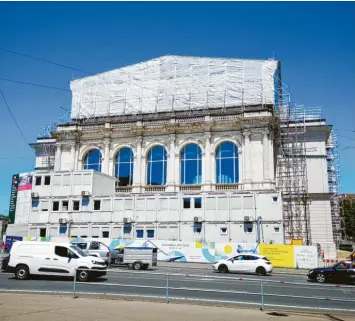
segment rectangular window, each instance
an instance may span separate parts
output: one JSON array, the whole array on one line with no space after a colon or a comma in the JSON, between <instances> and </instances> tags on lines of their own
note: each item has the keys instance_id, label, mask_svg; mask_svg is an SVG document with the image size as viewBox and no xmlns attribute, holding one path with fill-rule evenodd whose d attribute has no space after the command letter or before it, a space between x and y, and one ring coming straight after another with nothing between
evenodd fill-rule
<instances>
[{"instance_id":1,"label":"rectangular window","mask_svg":"<svg viewBox=\"0 0 355 321\"><path fill-rule=\"evenodd\" d=\"M185 209L189 209L191 204L189 203L191 203L191 199L189 198L183 198L183 208Z\"/></svg>"},{"instance_id":2,"label":"rectangular window","mask_svg":"<svg viewBox=\"0 0 355 321\"><path fill-rule=\"evenodd\" d=\"M61 175L54 175L53 180L53 185L56 186L60 186L61 184Z\"/></svg>"},{"instance_id":3,"label":"rectangular window","mask_svg":"<svg viewBox=\"0 0 355 321\"><path fill-rule=\"evenodd\" d=\"M80 209L80 201L76 200L74 200L73 203L73 211L79 211Z\"/></svg>"},{"instance_id":4,"label":"rectangular window","mask_svg":"<svg viewBox=\"0 0 355 321\"><path fill-rule=\"evenodd\" d=\"M228 198L224 197L218 197L217 200L217 209L220 210L227 210L228 208Z\"/></svg>"},{"instance_id":5,"label":"rectangular window","mask_svg":"<svg viewBox=\"0 0 355 321\"><path fill-rule=\"evenodd\" d=\"M275 233L279 233L280 232L280 228L278 227L274 227L274 231Z\"/></svg>"},{"instance_id":6,"label":"rectangular window","mask_svg":"<svg viewBox=\"0 0 355 321\"><path fill-rule=\"evenodd\" d=\"M201 209L202 207L202 199L200 198L194 198L194 208L197 209Z\"/></svg>"},{"instance_id":7,"label":"rectangular window","mask_svg":"<svg viewBox=\"0 0 355 321\"><path fill-rule=\"evenodd\" d=\"M253 209L253 197L251 196L244 196L243 199L243 208L246 209Z\"/></svg>"},{"instance_id":8,"label":"rectangular window","mask_svg":"<svg viewBox=\"0 0 355 321\"><path fill-rule=\"evenodd\" d=\"M159 200L159 210L163 211L164 210L168 210L169 208L169 203L167 198L162 198L160 199Z\"/></svg>"},{"instance_id":9,"label":"rectangular window","mask_svg":"<svg viewBox=\"0 0 355 321\"><path fill-rule=\"evenodd\" d=\"M83 185L91 185L91 173L87 174L84 174L83 177Z\"/></svg>"},{"instance_id":10,"label":"rectangular window","mask_svg":"<svg viewBox=\"0 0 355 321\"><path fill-rule=\"evenodd\" d=\"M53 201L52 206L52 211L59 211L59 201Z\"/></svg>"},{"instance_id":11,"label":"rectangular window","mask_svg":"<svg viewBox=\"0 0 355 321\"><path fill-rule=\"evenodd\" d=\"M38 200L32 200L32 211L37 211L38 210L39 202Z\"/></svg>"},{"instance_id":12,"label":"rectangular window","mask_svg":"<svg viewBox=\"0 0 355 321\"><path fill-rule=\"evenodd\" d=\"M101 208L101 200L94 200L94 211L99 211Z\"/></svg>"},{"instance_id":13,"label":"rectangular window","mask_svg":"<svg viewBox=\"0 0 355 321\"><path fill-rule=\"evenodd\" d=\"M78 186L82 185L82 174L74 174L73 179L73 185Z\"/></svg>"},{"instance_id":14,"label":"rectangular window","mask_svg":"<svg viewBox=\"0 0 355 321\"><path fill-rule=\"evenodd\" d=\"M247 227L247 231L248 233L252 233L253 231L253 227Z\"/></svg>"},{"instance_id":15,"label":"rectangular window","mask_svg":"<svg viewBox=\"0 0 355 321\"><path fill-rule=\"evenodd\" d=\"M132 227L132 225L130 224L125 224L123 230L124 236L127 236L125 235L129 236L131 235Z\"/></svg>"},{"instance_id":16,"label":"rectangular window","mask_svg":"<svg viewBox=\"0 0 355 321\"><path fill-rule=\"evenodd\" d=\"M225 227L221 227L220 230L220 234L223 235L227 235L227 228Z\"/></svg>"},{"instance_id":17,"label":"rectangular window","mask_svg":"<svg viewBox=\"0 0 355 321\"><path fill-rule=\"evenodd\" d=\"M44 185L50 185L51 177L52 176L44 176Z\"/></svg>"},{"instance_id":18,"label":"rectangular window","mask_svg":"<svg viewBox=\"0 0 355 321\"><path fill-rule=\"evenodd\" d=\"M124 209L127 210L132 210L133 208L133 200L131 199L125 199L124 202Z\"/></svg>"},{"instance_id":19,"label":"rectangular window","mask_svg":"<svg viewBox=\"0 0 355 321\"><path fill-rule=\"evenodd\" d=\"M152 230L147 230L147 238L154 238L155 232L155 230L150 229Z\"/></svg>"},{"instance_id":20,"label":"rectangular window","mask_svg":"<svg viewBox=\"0 0 355 321\"><path fill-rule=\"evenodd\" d=\"M105 211L110 211L111 209L111 199L104 199L103 202L102 207L104 212Z\"/></svg>"},{"instance_id":21,"label":"rectangular window","mask_svg":"<svg viewBox=\"0 0 355 321\"><path fill-rule=\"evenodd\" d=\"M194 233L201 233L202 231L202 224L201 222L198 222L194 223L193 227Z\"/></svg>"},{"instance_id":22,"label":"rectangular window","mask_svg":"<svg viewBox=\"0 0 355 321\"><path fill-rule=\"evenodd\" d=\"M42 177L40 176L36 176L35 179L35 185L37 186L41 185Z\"/></svg>"},{"instance_id":23,"label":"rectangular window","mask_svg":"<svg viewBox=\"0 0 355 321\"><path fill-rule=\"evenodd\" d=\"M62 185L65 186L69 186L70 184L70 174L64 174L63 177Z\"/></svg>"},{"instance_id":24,"label":"rectangular window","mask_svg":"<svg viewBox=\"0 0 355 321\"><path fill-rule=\"evenodd\" d=\"M62 203L62 211L68 211L68 201L67 200L63 200Z\"/></svg>"},{"instance_id":25,"label":"rectangular window","mask_svg":"<svg viewBox=\"0 0 355 321\"><path fill-rule=\"evenodd\" d=\"M144 230L143 229L140 229L136 230L136 238L138 239L142 239L144 235Z\"/></svg>"},{"instance_id":26,"label":"rectangular window","mask_svg":"<svg viewBox=\"0 0 355 321\"><path fill-rule=\"evenodd\" d=\"M273 203L278 203L278 196L273 196L272 199Z\"/></svg>"},{"instance_id":27,"label":"rectangular window","mask_svg":"<svg viewBox=\"0 0 355 321\"><path fill-rule=\"evenodd\" d=\"M40 228L40 237L46 237L46 233L47 229L45 228Z\"/></svg>"},{"instance_id":28,"label":"rectangular window","mask_svg":"<svg viewBox=\"0 0 355 321\"><path fill-rule=\"evenodd\" d=\"M87 198L83 199L82 199L81 203L82 207L82 211L88 211L90 202L89 199L85 199Z\"/></svg>"},{"instance_id":29,"label":"rectangular window","mask_svg":"<svg viewBox=\"0 0 355 321\"><path fill-rule=\"evenodd\" d=\"M109 231L103 231L102 233L102 237L105 238L109 238Z\"/></svg>"},{"instance_id":30,"label":"rectangular window","mask_svg":"<svg viewBox=\"0 0 355 321\"><path fill-rule=\"evenodd\" d=\"M44 211L48 211L48 207L49 203L48 201L42 201L41 204L41 210Z\"/></svg>"},{"instance_id":31,"label":"rectangular window","mask_svg":"<svg viewBox=\"0 0 355 321\"><path fill-rule=\"evenodd\" d=\"M216 198L214 197L208 197L206 200L206 204L207 210L216 210Z\"/></svg>"}]
</instances>

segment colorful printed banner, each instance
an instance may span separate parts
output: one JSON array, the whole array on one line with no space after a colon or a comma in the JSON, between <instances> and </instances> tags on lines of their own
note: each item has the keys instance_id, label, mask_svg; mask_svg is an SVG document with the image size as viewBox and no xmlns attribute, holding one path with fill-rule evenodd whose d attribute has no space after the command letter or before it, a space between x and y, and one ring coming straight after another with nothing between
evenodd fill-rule
<instances>
[{"instance_id":1,"label":"colorful printed banner","mask_svg":"<svg viewBox=\"0 0 355 321\"><path fill-rule=\"evenodd\" d=\"M54 242L63 243L61 242L83 241L89 240L102 242L112 250L116 248L133 247L156 247L158 250L158 261L170 261L204 263L211 263L223 259L227 259L238 254L249 253L260 254L266 256L272 263L274 267L303 268L314 268L318 266L317 253L317 247L309 246L278 245L272 244L240 243L225 243L203 242L198 241L192 242L184 242L157 240L143 240L95 238L93 239L88 239L60 237L27 237L21 239L26 240Z\"/></svg>"}]
</instances>

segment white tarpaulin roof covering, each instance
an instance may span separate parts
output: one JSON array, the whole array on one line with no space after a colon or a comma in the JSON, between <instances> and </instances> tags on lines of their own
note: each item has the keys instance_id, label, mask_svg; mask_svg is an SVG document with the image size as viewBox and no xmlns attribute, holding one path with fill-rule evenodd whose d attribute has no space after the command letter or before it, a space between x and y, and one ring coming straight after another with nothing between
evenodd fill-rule
<instances>
[{"instance_id":1,"label":"white tarpaulin roof covering","mask_svg":"<svg viewBox=\"0 0 355 321\"><path fill-rule=\"evenodd\" d=\"M164 56L159 58L92 76L72 81L70 86L72 91L72 119L80 118L129 114L164 112L208 108L213 108L269 104L274 104L274 76L278 66L278 62L274 60L250 60L170 56Z\"/></svg>"}]
</instances>

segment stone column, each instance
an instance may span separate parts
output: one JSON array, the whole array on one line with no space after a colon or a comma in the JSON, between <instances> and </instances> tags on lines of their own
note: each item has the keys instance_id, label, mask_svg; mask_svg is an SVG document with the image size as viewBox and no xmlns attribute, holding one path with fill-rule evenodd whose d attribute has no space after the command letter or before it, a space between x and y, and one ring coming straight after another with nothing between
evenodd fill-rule
<instances>
[{"instance_id":1,"label":"stone column","mask_svg":"<svg viewBox=\"0 0 355 321\"><path fill-rule=\"evenodd\" d=\"M244 163L244 182L246 182L250 183L251 179L250 170L250 163L251 159L250 156L250 133L249 131L245 131L243 132L244 140L244 159L243 157Z\"/></svg>"},{"instance_id":2,"label":"stone column","mask_svg":"<svg viewBox=\"0 0 355 321\"><path fill-rule=\"evenodd\" d=\"M104 141L104 157L103 162L102 173L109 174L109 162L110 154L109 156L110 148L110 140L109 138L105 138Z\"/></svg>"},{"instance_id":3,"label":"stone column","mask_svg":"<svg viewBox=\"0 0 355 321\"><path fill-rule=\"evenodd\" d=\"M208 191L211 190L211 174L212 170L211 165L211 133L209 132L205 132L205 148L203 170L203 174L204 181L202 182L204 185L204 190Z\"/></svg>"},{"instance_id":4,"label":"stone column","mask_svg":"<svg viewBox=\"0 0 355 321\"><path fill-rule=\"evenodd\" d=\"M169 137L170 142L169 149L169 157L167 163L167 191L172 192L176 191L175 190L175 186L177 183L175 180L175 143L176 139L175 134L170 134Z\"/></svg>"},{"instance_id":5,"label":"stone column","mask_svg":"<svg viewBox=\"0 0 355 321\"><path fill-rule=\"evenodd\" d=\"M75 162L75 169L77 170L81 170L83 169L82 164L82 160L79 159L80 147L80 145L78 144L76 145Z\"/></svg>"},{"instance_id":6,"label":"stone column","mask_svg":"<svg viewBox=\"0 0 355 321\"><path fill-rule=\"evenodd\" d=\"M144 186L146 185L144 181L143 182L142 171L142 158L143 160L142 153L142 138L140 135L136 140L136 151L134 159L133 179L133 183L134 191L135 192L139 193L142 185Z\"/></svg>"},{"instance_id":7,"label":"stone column","mask_svg":"<svg viewBox=\"0 0 355 321\"><path fill-rule=\"evenodd\" d=\"M61 158L62 152L61 148L62 148L61 144L57 144L56 147L55 159L54 168L55 171L60 171L61 169Z\"/></svg>"},{"instance_id":8,"label":"stone column","mask_svg":"<svg viewBox=\"0 0 355 321\"><path fill-rule=\"evenodd\" d=\"M267 131L263 131L262 133L263 137L262 136L263 150L263 177L264 181L268 181L269 179L269 146L268 133Z\"/></svg>"},{"instance_id":9,"label":"stone column","mask_svg":"<svg viewBox=\"0 0 355 321\"><path fill-rule=\"evenodd\" d=\"M269 179L273 181L274 181L275 177L274 168L274 161L275 163L274 156L274 142L273 133L271 130L269 133L269 156L268 154L269 162Z\"/></svg>"},{"instance_id":10,"label":"stone column","mask_svg":"<svg viewBox=\"0 0 355 321\"><path fill-rule=\"evenodd\" d=\"M76 154L75 143L71 144L70 154L71 160L71 170L73 171L75 170L76 158Z\"/></svg>"}]
</instances>

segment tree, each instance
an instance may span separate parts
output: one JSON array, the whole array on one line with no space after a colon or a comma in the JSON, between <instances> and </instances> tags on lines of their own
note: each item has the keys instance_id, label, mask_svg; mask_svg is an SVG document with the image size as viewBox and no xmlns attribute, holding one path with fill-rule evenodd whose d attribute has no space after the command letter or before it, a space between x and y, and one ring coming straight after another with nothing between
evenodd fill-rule
<instances>
[{"instance_id":1,"label":"tree","mask_svg":"<svg viewBox=\"0 0 355 321\"><path fill-rule=\"evenodd\" d=\"M354 199L347 198L342 200L341 205L341 213L343 224L344 231L345 235L346 238L355 241L355 199Z\"/></svg>"}]
</instances>

